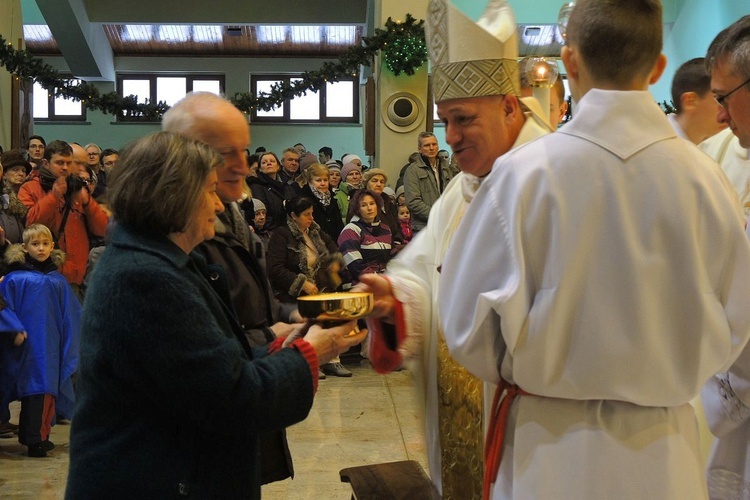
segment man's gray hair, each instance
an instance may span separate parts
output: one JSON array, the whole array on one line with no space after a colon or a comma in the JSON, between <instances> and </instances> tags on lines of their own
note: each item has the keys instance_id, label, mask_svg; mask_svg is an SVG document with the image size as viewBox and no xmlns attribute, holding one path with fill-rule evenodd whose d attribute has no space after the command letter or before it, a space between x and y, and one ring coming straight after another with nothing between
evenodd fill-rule
<instances>
[{"instance_id":1,"label":"man's gray hair","mask_svg":"<svg viewBox=\"0 0 750 500\"><path fill-rule=\"evenodd\" d=\"M200 127L206 115L218 105L231 104L228 100L213 93L209 92L191 92L173 106L163 115L162 124L162 130L171 132L180 133L193 138Z\"/></svg>"},{"instance_id":2,"label":"man's gray hair","mask_svg":"<svg viewBox=\"0 0 750 500\"><path fill-rule=\"evenodd\" d=\"M730 72L739 76L743 80L750 78L750 15L746 15L724 30L719 33L709 46L706 57L706 64L709 72L719 64L723 65L727 64Z\"/></svg>"},{"instance_id":3,"label":"man's gray hair","mask_svg":"<svg viewBox=\"0 0 750 500\"><path fill-rule=\"evenodd\" d=\"M423 139L426 138L432 137L436 137L434 133L426 131L422 131L418 136L418 148L421 148L422 143L421 145Z\"/></svg>"}]
</instances>

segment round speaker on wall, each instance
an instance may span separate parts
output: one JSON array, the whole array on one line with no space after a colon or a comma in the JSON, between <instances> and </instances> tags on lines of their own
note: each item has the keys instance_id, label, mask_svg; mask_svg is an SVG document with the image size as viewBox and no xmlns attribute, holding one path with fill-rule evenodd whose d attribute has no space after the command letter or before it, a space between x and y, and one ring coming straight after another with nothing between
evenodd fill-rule
<instances>
[{"instance_id":1,"label":"round speaker on wall","mask_svg":"<svg viewBox=\"0 0 750 500\"><path fill-rule=\"evenodd\" d=\"M403 133L412 131L419 126L424 118L424 107L420 100L413 94L406 92L400 92L394 94L387 98L383 105L382 118L387 127L394 131Z\"/></svg>"}]
</instances>

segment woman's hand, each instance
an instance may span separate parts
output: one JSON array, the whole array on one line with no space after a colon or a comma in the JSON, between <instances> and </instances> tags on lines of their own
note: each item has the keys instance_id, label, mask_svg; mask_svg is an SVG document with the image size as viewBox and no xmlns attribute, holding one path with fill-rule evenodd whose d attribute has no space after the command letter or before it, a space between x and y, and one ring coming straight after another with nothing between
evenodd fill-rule
<instances>
[{"instance_id":1,"label":"woman's hand","mask_svg":"<svg viewBox=\"0 0 750 500\"><path fill-rule=\"evenodd\" d=\"M368 292L373 294L374 298L374 306L373 311L370 316L381 318L392 319L396 300L394 296L391 284L389 280L379 274L362 274L359 278L359 283L351 290L358 292Z\"/></svg>"},{"instance_id":2,"label":"woman's hand","mask_svg":"<svg viewBox=\"0 0 750 500\"><path fill-rule=\"evenodd\" d=\"M312 282L310 281L306 281L302 287L302 290L308 295L313 295L318 294L318 289L316 285Z\"/></svg>"},{"instance_id":3,"label":"woman's hand","mask_svg":"<svg viewBox=\"0 0 750 500\"><path fill-rule=\"evenodd\" d=\"M364 340L367 334L367 329L358 330L356 321L351 321L332 328L324 329L318 324L311 325L304 338L313 348L317 355L319 365L325 364L346 351L351 347L360 343Z\"/></svg>"}]
</instances>

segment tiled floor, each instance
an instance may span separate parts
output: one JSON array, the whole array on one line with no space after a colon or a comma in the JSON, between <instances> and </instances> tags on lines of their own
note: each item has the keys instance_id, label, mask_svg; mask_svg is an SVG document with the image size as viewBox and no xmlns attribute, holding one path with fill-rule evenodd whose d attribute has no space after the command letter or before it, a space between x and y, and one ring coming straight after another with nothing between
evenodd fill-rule
<instances>
[{"instance_id":1,"label":"tiled floor","mask_svg":"<svg viewBox=\"0 0 750 500\"><path fill-rule=\"evenodd\" d=\"M295 467L295 479L264 486L262 498L270 500L293 499L350 499L351 487L339 481L339 470L351 466L406 460L416 460L427 470L426 456L422 426L417 408L412 379L408 371L397 372L384 376L376 374L365 360L359 365L347 365L355 374L350 379L329 377L321 382L310 414L305 421L288 429L288 436ZM0 439L0 499L52 499L63 498L68 466L68 449L69 425L56 425L50 438L57 446L45 459L25 457L26 448L12 439ZM17 423L18 403L11 405L13 416L12 421Z\"/></svg>"}]
</instances>

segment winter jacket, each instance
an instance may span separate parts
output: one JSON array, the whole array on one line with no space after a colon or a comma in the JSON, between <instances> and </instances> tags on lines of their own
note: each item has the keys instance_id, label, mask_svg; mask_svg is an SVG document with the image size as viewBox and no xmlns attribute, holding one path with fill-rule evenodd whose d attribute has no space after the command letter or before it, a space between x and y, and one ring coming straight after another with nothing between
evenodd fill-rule
<instances>
[{"instance_id":1,"label":"winter jacket","mask_svg":"<svg viewBox=\"0 0 750 500\"><path fill-rule=\"evenodd\" d=\"M357 282L360 275L364 273L375 273L384 271L387 263L391 256L392 246L392 235L388 226L376 220L371 224L361 220L358 216L354 216L350 223L346 225L338 240L339 248L342 254L353 283Z\"/></svg>"},{"instance_id":2,"label":"winter jacket","mask_svg":"<svg viewBox=\"0 0 750 500\"><path fill-rule=\"evenodd\" d=\"M344 226L342 219L342 215L339 209L338 203L336 198L333 195L327 208L315 195L309 185L305 185L302 189L300 194L310 199L313 203L313 216L314 220L320 227L323 232L327 233L332 241L336 241Z\"/></svg>"},{"instance_id":3,"label":"winter jacket","mask_svg":"<svg viewBox=\"0 0 750 500\"><path fill-rule=\"evenodd\" d=\"M403 182L407 205L411 213L413 227L415 231L422 229L427 223L430 209L453 177L453 170L450 166L448 161L438 159L438 171L441 181L439 187L432 169L425 157L420 154L419 158L406 169Z\"/></svg>"},{"instance_id":4,"label":"winter jacket","mask_svg":"<svg viewBox=\"0 0 750 500\"><path fill-rule=\"evenodd\" d=\"M90 249L89 236L103 238L107 224L108 218L94 199L90 198L90 203L86 207L73 202L61 235L59 230L62 222L66 202L65 198L57 198L51 189L45 191L40 181L41 176L23 184L19 191L19 198L29 209L27 216L27 226L37 222L48 227L52 232L57 241L57 246L68 256L61 271L69 283L80 285L83 281L85 273Z\"/></svg>"},{"instance_id":5,"label":"winter jacket","mask_svg":"<svg viewBox=\"0 0 750 500\"><path fill-rule=\"evenodd\" d=\"M253 198L257 199L265 204L267 211L267 217L266 228L270 230L282 226L286 223L285 201L297 195L296 189L280 180L274 179L262 172L258 172L258 177L250 177L247 181L253 193Z\"/></svg>"},{"instance_id":6,"label":"winter jacket","mask_svg":"<svg viewBox=\"0 0 750 500\"><path fill-rule=\"evenodd\" d=\"M165 236L139 234L121 223L115 227L112 237L93 274L88 293L83 316L76 409L70 433L70 464L66 494L67 499L161 499L178 497L260 499L259 433L285 428L304 419L310 410L317 385L317 362L313 348L306 342L295 341L292 348L281 348L279 340L267 348L250 348L232 310L224 268L208 264L195 252L188 255Z\"/></svg>"},{"instance_id":7,"label":"winter jacket","mask_svg":"<svg viewBox=\"0 0 750 500\"><path fill-rule=\"evenodd\" d=\"M304 284L308 280L315 283L321 293L335 291L339 285L331 278L329 271L331 264L337 264L343 268L344 263L336 245L326 233L321 231L315 221L309 229L309 235L318 254L318 258L312 266L308 265L307 248L303 234L292 219L288 217L286 227L278 228L273 231L269 243L269 249L267 263L267 270L270 281L279 298L283 302L294 302L298 296L304 295L302 288Z\"/></svg>"},{"instance_id":8,"label":"winter jacket","mask_svg":"<svg viewBox=\"0 0 750 500\"><path fill-rule=\"evenodd\" d=\"M2 400L0 404L7 406L10 401L33 395L48 394L55 396L57 413L67 418L72 416L74 399L72 376L76 371L78 364L78 346L81 318L81 306L64 277L57 270L63 259L62 251L55 250L49 258L43 262L35 261L24 252L20 244L14 244L7 249L4 259L10 271L0 283L0 292L8 306L0 312L5 318L1 323L20 323L28 335L26 341L18 347L4 341L0 350L2 370L0 377Z\"/></svg>"}]
</instances>

